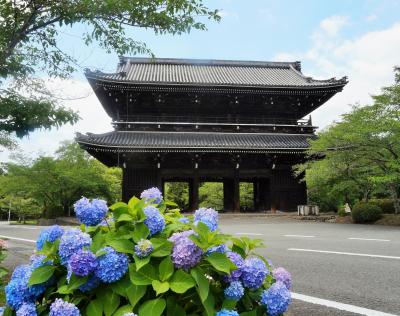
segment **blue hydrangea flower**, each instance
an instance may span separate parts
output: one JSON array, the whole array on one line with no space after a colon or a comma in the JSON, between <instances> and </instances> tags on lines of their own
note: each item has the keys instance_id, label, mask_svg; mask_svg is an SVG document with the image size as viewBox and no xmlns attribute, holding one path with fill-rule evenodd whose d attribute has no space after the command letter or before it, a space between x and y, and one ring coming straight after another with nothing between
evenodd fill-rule
<instances>
[{"instance_id":1,"label":"blue hydrangea flower","mask_svg":"<svg viewBox=\"0 0 400 316\"><path fill-rule=\"evenodd\" d=\"M25 303L21 305L21 306L16 312L16 316L37 316L36 307L34 303Z\"/></svg>"},{"instance_id":2,"label":"blue hydrangea flower","mask_svg":"<svg viewBox=\"0 0 400 316\"><path fill-rule=\"evenodd\" d=\"M269 272L263 260L259 258L253 257L246 259L243 266L241 270L242 270L241 279L244 286L251 289L258 289L263 283L266 277Z\"/></svg>"},{"instance_id":3,"label":"blue hydrangea flower","mask_svg":"<svg viewBox=\"0 0 400 316\"><path fill-rule=\"evenodd\" d=\"M151 254L154 249L153 245L150 240L145 239L141 239L134 248L135 250L135 254L140 258L144 258Z\"/></svg>"},{"instance_id":4,"label":"blue hydrangea flower","mask_svg":"<svg viewBox=\"0 0 400 316\"><path fill-rule=\"evenodd\" d=\"M144 212L146 216L146 219L144 220L144 224L149 228L150 232L150 236L154 235L162 231L165 227L165 221L163 216L156 207L152 206L148 206L144 208Z\"/></svg>"},{"instance_id":5,"label":"blue hydrangea flower","mask_svg":"<svg viewBox=\"0 0 400 316\"><path fill-rule=\"evenodd\" d=\"M4 310L5 312L5 307L0 307L0 316L3 316Z\"/></svg>"},{"instance_id":6,"label":"blue hydrangea flower","mask_svg":"<svg viewBox=\"0 0 400 316\"><path fill-rule=\"evenodd\" d=\"M215 231L218 227L218 212L211 208L201 208L197 210L196 209L194 216L194 223L196 226L198 222L202 222L203 223L209 227L210 231Z\"/></svg>"},{"instance_id":7,"label":"blue hydrangea flower","mask_svg":"<svg viewBox=\"0 0 400 316\"><path fill-rule=\"evenodd\" d=\"M42 249L46 241L51 242L53 242L60 238L64 232L63 228L58 225L54 225L52 226L42 230L40 233L36 243L38 251Z\"/></svg>"},{"instance_id":8,"label":"blue hydrangea flower","mask_svg":"<svg viewBox=\"0 0 400 316\"><path fill-rule=\"evenodd\" d=\"M185 217L181 217L177 220L180 222L184 224L189 224L190 222L189 218Z\"/></svg>"},{"instance_id":9,"label":"blue hydrangea flower","mask_svg":"<svg viewBox=\"0 0 400 316\"><path fill-rule=\"evenodd\" d=\"M229 287L227 287L224 291L225 296L227 299L234 300L240 300L244 294L244 288L241 282L239 281L235 281L231 283L230 283Z\"/></svg>"},{"instance_id":10,"label":"blue hydrangea flower","mask_svg":"<svg viewBox=\"0 0 400 316\"><path fill-rule=\"evenodd\" d=\"M212 247L207 250L205 254L207 255L205 256L208 256L213 253L215 252L222 253L226 253L227 249L228 249L226 245L224 244L220 244L222 245L219 245Z\"/></svg>"},{"instance_id":11,"label":"blue hydrangea flower","mask_svg":"<svg viewBox=\"0 0 400 316\"><path fill-rule=\"evenodd\" d=\"M53 261L51 260L46 260L46 256L45 256L41 254L35 254L30 257L31 265L31 266L33 270L41 266L45 265L49 265L53 264Z\"/></svg>"},{"instance_id":12,"label":"blue hydrangea flower","mask_svg":"<svg viewBox=\"0 0 400 316\"><path fill-rule=\"evenodd\" d=\"M133 313L126 313L122 316L137 316L137 314Z\"/></svg>"},{"instance_id":13,"label":"blue hydrangea flower","mask_svg":"<svg viewBox=\"0 0 400 316\"><path fill-rule=\"evenodd\" d=\"M238 281L240 278L242 273L242 269L244 265L244 260L241 255L233 251L228 251L226 254L228 258L232 261L232 263L236 265L237 269L233 270L229 276L225 277L225 281L228 282Z\"/></svg>"},{"instance_id":14,"label":"blue hydrangea flower","mask_svg":"<svg viewBox=\"0 0 400 316\"><path fill-rule=\"evenodd\" d=\"M24 278L27 273L29 273L30 267L29 265L20 265L16 267L12 274L11 279L12 280L16 279L20 279Z\"/></svg>"},{"instance_id":15,"label":"blue hydrangea flower","mask_svg":"<svg viewBox=\"0 0 400 316\"><path fill-rule=\"evenodd\" d=\"M216 316L239 316L238 312L237 312L233 310L222 309L221 311L217 312Z\"/></svg>"},{"instance_id":16,"label":"blue hydrangea flower","mask_svg":"<svg viewBox=\"0 0 400 316\"><path fill-rule=\"evenodd\" d=\"M162 200L163 197L161 192L157 187L153 187L143 191L140 196L141 200L142 199L144 198L146 202L151 202L155 204L160 204Z\"/></svg>"},{"instance_id":17,"label":"blue hydrangea flower","mask_svg":"<svg viewBox=\"0 0 400 316\"><path fill-rule=\"evenodd\" d=\"M174 243L172 252L171 257L174 264L176 268L182 268L187 270L195 266L201 259L202 255L202 251L192 240L187 237L194 233L191 229L190 231L186 231L178 233L175 233L168 239Z\"/></svg>"},{"instance_id":18,"label":"blue hydrangea flower","mask_svg":"<svg viewBox=\"0 0 400 316\"><path fill-rule=\"evenodd\" d=\"M291 274L285 269L281 267L279 267L273 270L273 276L275 280L283 283L287 288L289 290L291 289L292 283Z\"/></svg>"},{"instance_id":19,"label":"blue hydrangea flower","mask_svg":"<svg viewBox=\"0 0 400 316\"><path fill-rule=\"evenodd\" d=\"M83 277L88 275L94 271L97 267L97 262L95 254L88 250L79 250L78 252L71 256L71 257L68 263L70 269L72 273L76 274L75 275Z\"/></svg>"},{"instance_id":20,"label":"blue hydrangea flower","mask_svg":"<svg viewBox=\"0 0 400 316\"><path fill-rule=\"evenodd\" d=\"M106 202L104 200L94 199L90 203L89 199L83 197L74 204L74 208L76 216L80 222L87 226L94 226L99 224L105 217L107 213L108 209Z\"/></svg>"},{"instance_id":21,"label":"blue hydrangea flower","mask_svg":"<svg viewBox=\"0 0 400 316\"><path fill-rule=\"evenodd\" d=\"M69 303L61 299L57 299L51 304L50 309L50 311L49 316L79 316L81 315L79 309L74 305L75 304Z\"/></svg>"},{"instance_id":22,"label":"blue hydrangea flower","mask_svg":"<svg viewBox=\"0 0 400 316\"><path fill-rule=\"evenodd\" d=\"M261 304L265 306L269 316L276 316L280 315L285 312L286 312L291 302L291 296L290 292L282 282L275 282L268 290L264 290L261 296Z\"/></svg>"},{"instance_id":23,"label":"blue hydrangea flower","mask_svg":"<svg viewBox=\"0 0 400 316\"><path fill-rule=\"evenodd\" d=\"M96 288L101 284L100 279L93 274L93 275L90 276L87 282L79 287L79 290L85 293L90 291Z\"/></svg>"},{"instance_id":24,"label":"blue hydrangea flower","mask_svg":"<svg viewBox=\"0 0 400 316\"><path fill-rule=\"evenodd\" d=\"M92 241L90 236L86 233L84 233L78 229L72 229L65 232L61 237L58 251L60 256L61 262L62 264L66 264L72 255L76 253L84 247L90 246Z\"/></svg>"},{"instance_id":25,"label":"blue hydrangea flower","mask_svg":"<svg viewBox=\"0 0 400 316\"><path fill-rule=\"evenodd\" d=\"M95 272L95 276L99 278L102 282L107 283L112 283L117 281L121 279L125 274L128 270L128 258L126 254L117 252L111 247L106 247L101 250L106 250L106 253L102 255L97 258L98 262L98 266Z\"/></svg>"}]
</instances>

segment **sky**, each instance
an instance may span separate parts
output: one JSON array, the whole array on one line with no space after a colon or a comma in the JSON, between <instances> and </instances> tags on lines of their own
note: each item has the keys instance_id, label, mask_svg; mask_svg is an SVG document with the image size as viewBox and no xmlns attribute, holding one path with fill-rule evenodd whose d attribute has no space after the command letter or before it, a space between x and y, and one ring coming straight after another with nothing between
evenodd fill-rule
<instances>
[{"instance_id":1,"label":"sky","mask_svg":"<svg viewBox=\"0 0 400 316\"><path fill-rule=\"evenodd\" d=\"M194 31L187 35L175 36L156 36L150 31L139 29L128 29L128 33L132 38L145 42L157 57L244 60L275 61L301 61L303 74L320 79L348 76L350 82L343 91L312 113L313 123L323 129L333 122L340 119L340 115L349 111L353 103L368 104L371 100L370 96L379 92L381 87L393 84L393 67L400 64L400 0L210 0L205 2L211 8L220 9L221 22L207 22L208 31ZM108 54L97 45L85 46L80 37L85 26L78 25L72 28L61 28L61 47L77 59L80 67L67 81L51 80L48 85L64 97L63 105L79 112L81 119L76 125L66 125L58 129L36 131L19 141L19 150L32 157L42 154L52 154L63 140L72 140L76 132L88 132L99 133L111 131L111 121L93 93L83 74L84 68L97 69L107 72L114 72L119 58L116 54ZM4 150L0 154L0 161L9 160L10 151Z\"/></svg>"}]
</instances>

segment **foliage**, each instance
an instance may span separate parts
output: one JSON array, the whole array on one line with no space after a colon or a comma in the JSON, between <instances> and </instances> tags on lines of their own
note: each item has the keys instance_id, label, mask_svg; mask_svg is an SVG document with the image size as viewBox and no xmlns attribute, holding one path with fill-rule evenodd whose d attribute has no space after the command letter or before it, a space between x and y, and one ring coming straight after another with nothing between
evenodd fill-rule
<instances>
[{"instance_id":1,"label":"foliage","mask_svg":"<svg viewBox=\"0 0 400 316\"><path fill-rule=\"evenodd\" d=\"M369 203L373 204L381 208L382 212L385 214L389 214L394 213L394 208L393 204L394 204L392 199L387 198L385 199L373 199L369 200Z\"/></svg>"},{"instance_id":2,"label":"foliage","mask_svg":"<svg viewBox=\"0 0 400 316\"><path fill-rule=\"evenodd\" d=\"M199 201L200 201L199 205L200 207L204 207L209 206L218 210L222 210L224 209L223 200L223 184L220 182L202 182L199 188Z\"/></svg>"},{"instance_id":3,"label":"foliage","mask_svg":"<svg viewBox=\"0 0 400 316\"><path fill-rule=\"evenodd\" d=\"M250 210L254 210L254 202L253 183L247 182L241 182L239 186L240 198L240 207L245 211Z\"/></svg>"},{"instance_id":4,"label":"foliage","mask_svg":"<svg viewBox=\"0 0 400 316\"><path fill-rule=\"evenodd\" d=\"M50 218L62 215L69 215L71 212L72 203L86 193L90 198L99 195L111 202L115 202L120 197L121 191L121 173L120 169L114 168L108 168L96 160L90 157L85 151L80 148L78 144L65 142L58 149L56 157L51 157L41 156L32 162L28 161L22 161L15 163L9 163L7 166L7 173L0 177L0 196L3 196L3 200L12 200L12 214L19 209L23 212L29 211L27 207L16 208L14 204L19 202L17 197L21 196L35 202L42 212L43 217ZM8 203L4 203L2 208L8 208Z\"/></svg>"},{"instance_id":5,"label":"foliage","mask_svg":"<svg viewBox=\"0 0 400 316\"><path fill-rule=\"evenodd\" d=\"M212 229L217 223L217 212L211 209L196 212L194 217L183 217L174 203L161 201L156 205L154 200L133 198L127 203L117 202L110 207L105 219L93 226L82 225L77 229L66 231L56 240L47 236L56 236L52 231L59 232L59 227L51 228L41 235L44 242L43 246L32 259L30 266L17 267L10 282L6 287L7 301L5 316L11 315L20 308L23 300L27 303L36 303L36 315L61 315L60 310L71 311L71 315L123 316L133 312L140 316L231 315L262 315L277 316L286 311L290 302L290 275L285 269L273 270L268 261L254 252L256 248L262 246L262 242L244 237L233 237ZM162 231L153 232L148 226L154 216L162 218ZM148 207L157 210L158 214L146 213ZM201 254L194 259L193 252Z\"/></svg>"},{"instance_id":6,"label":"foliage","mask_svg":"<svg viewBox=\"0 0 400 316\"><path fill-rule=\"evenodd\" d=\"M119 55L130 54L151 54L145 43L136 40L125 32L130 28L143 28L152 30L157 34L174 34L189 33L191 29L206 30L205 20L220 20L217 11L208 9L201 0L138 1L118 0L105 1L101 0L53 1L16 1L0 0L0 145L10 146L13 142L12 133L23 136L38 128L48 128L68 123L75 123L79 118L77 114L59 104L59 99L46 89L45 81L36 74L54 77L67 78L79 65L77 60L59 46L62 36L62 28L77 25L83 25L85 30L82 36L82 42L86 45L96 43L108 53L115 52Z\"/></svg>"},{"instance_id":7,"label":"foliage","mask_svg":"<svg viewBox=\"0 0 400 316\"><path fill-rule=\"evenodd\" d=\"M335 195L339 198L336 205L348 202L350 204L355 201L360 200L368 201L374 191L385 191L392 198L396 213L400 213L400 202L399 198L400 188L400 130L400 81L397 80L393 86L383 88L381 94L373 97L373 105L362 106L358 105L354 106L351 112L343 115L341 120L320 133L318 139L312 141L308 154L312 160L296 167L297 173L307 172L305 178L310 189L328 195Z\"/></svg>"},{"instance_id":8,"label":"foliage","mask_svg":"<svg viewBox=\"0 0 400 316\"><path fill-rule=\"evenodd\" d=\"M167 199L175 202L181 210L188 210L189 208L189 191L188 184L184 182L167 182L165 185L165 195Z\"/></svg>"},{"instance_id":9,"label":"foliage","mask_svg":"<svg viewBox=\"0 0 400 316\"><path fill-rule=\"evenodd\" d=\"M367 223L374 222L382 217L382 210L377 206L370 203L360 202L353 206L351 215L352 215L353 222L358 223Z\"/></svg>"}]
</instances>

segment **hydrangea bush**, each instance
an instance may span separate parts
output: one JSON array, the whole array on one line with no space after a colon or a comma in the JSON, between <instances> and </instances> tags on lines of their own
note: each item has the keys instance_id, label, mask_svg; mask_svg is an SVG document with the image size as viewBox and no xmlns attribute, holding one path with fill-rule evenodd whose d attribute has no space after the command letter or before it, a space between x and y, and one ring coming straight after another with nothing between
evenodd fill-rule
<instances>
[{"instance_id":1,"label":"hydrangea bush","mask_svg":"<svg viewBox=\"0 0 400 316\"><path fill-rule=\"evenodd\" d=\"M38 238L36 254L32 256L30 264L17 267L5 289L7 305L3 316L48 316L183 316L187 315L224 316L276 316L281 315L287 310L291 300L290 294L291 280L290 274L283 268L274 269L268 260L253 251L262 245L261 240L252 240L246 237L236 237L224 234L218 229L218 213L212 209L201 208L192 216L182 216L174 203L163 201L161 193L158 189L152 188L143 192L140 199L134 197L127 203L118 202L108 208L104 201L83 198L75 203L75 212L81 224L80 228L64 229L58 226L53 226L43 231Z\"/></svg>"}]
</instances>

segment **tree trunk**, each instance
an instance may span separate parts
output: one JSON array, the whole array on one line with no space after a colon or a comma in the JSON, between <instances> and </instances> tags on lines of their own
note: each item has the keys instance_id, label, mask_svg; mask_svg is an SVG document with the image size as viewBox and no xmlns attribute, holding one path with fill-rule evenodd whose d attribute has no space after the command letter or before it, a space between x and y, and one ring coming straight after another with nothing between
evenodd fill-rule
<instances>
[{"instance_id":1,"label":"tree trunk","mask_svg":"<svg viewBox=\"0 0 400 316\"><path fill-rule=\"evenodd\" d=\"M397 185L393 185L395 184L389 186L389 190L391 194L393 201L394 208L395 212L395 214L400 214L400 201L396 186Z\"/></svg>"}]
</instances>

